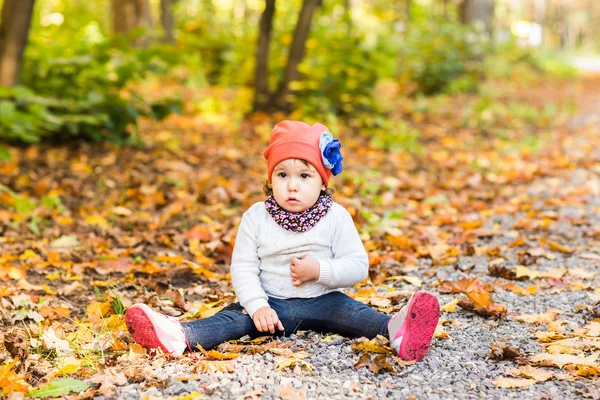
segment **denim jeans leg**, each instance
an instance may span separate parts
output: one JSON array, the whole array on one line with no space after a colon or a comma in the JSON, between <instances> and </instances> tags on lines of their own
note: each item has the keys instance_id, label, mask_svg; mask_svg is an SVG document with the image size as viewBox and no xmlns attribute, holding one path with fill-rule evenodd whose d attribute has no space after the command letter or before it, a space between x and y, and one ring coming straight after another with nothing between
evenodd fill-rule
<instances>
[{"instance_id":1,"label":"denim jeans leg","mask_svg":"<svg viewBox=\"0 0 600 400\"><path fill-rule=\"evenodd\" d=\"M314 298L304 299L289 299L292 304L292 316L300 330L311 330L326 333L330 332L337 333L350 338L365 337L371 339L380 334L387 337L388 333L387 327L390 317L373 309L366 305L353 299L341 292L335 291Z\"/></svg>"},{"instance_id":2,"label":"denim jeans leg","mask_svg":"<svg viewBox=\"0 0 600 400\"><path fill-rule=\"evenodd\" d=\"M246 335L253 337L259 336L264 333L258 332L253 321L247 313L245 313L239 303L235 303L228 306L211 317L194 321L181 323L190 346L197 351L196 345L200 344L205 350L211 349L226 341L238 339Z\"/></svg>"},{"instance_id":3,"label":"denim jeans leg","mask_svg":"<svg viewBox=\"0 0 600 400\"><path fill-rule=\"evenodd\" d=\"M297 330L298 326L298 322L293 318L292 313L292 307L294 299L282 299L270 297L268 301L270 306L277 314L279 319L284 327L284 331L275 334L278 335L289 336Z\"/></svg>"}]
</instances>

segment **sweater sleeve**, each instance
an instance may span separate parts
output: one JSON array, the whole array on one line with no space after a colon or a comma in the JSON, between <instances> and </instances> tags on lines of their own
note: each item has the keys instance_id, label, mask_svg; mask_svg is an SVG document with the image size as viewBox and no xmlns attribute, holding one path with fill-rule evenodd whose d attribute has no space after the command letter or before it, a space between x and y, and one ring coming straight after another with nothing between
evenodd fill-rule
<instances>
[{"instance_id":1,"label":"sweater sleeve","mask_svg":"<svg viewBox=\"0 0 600 400\"><path fill-rule=\"evenodd\" d=\"M230 269L233 287L241 305L245 308L251 318L257 310L265 306L269 306L268 301L268 297L262 287L259 276L260 268L260 259L257 252L257 227L249 209L243 216L238 231L232 256L231 271Z\"/></svg>"},{"instance_id":2,"label":"sweater sleeve","mask_svg":"<svg viewBox=\"0 0 600 400\"><path fill-rule=\"evenodd\" d=\"M343 208L336 226L332 245L333 259L318 259L320 266L320 275L317 282L331 288L337 288L350 287L362 281L367 277L369 265L368 256L350 214Z\"/></svg>"}]
</instances>

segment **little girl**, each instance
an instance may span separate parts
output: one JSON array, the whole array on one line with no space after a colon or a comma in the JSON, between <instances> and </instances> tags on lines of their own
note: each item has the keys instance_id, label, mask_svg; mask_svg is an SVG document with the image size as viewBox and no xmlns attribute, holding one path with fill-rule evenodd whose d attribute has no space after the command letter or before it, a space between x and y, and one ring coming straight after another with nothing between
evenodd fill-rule
<instances>
[{"instance_id":1,"label":"little girl","mask_svg":"<svg viewBox=\"0 0 600 400\"><path fill-rule=\"evenodd\" d=\"M288 335L298 330L311 330L325 333L332 332L351 337L373 338L379 334L388 335L392 346L403 360L420 360L427 354L439 317L439 305L435 296L425 290L415 293L404 308L393 319L344 294L341 288L350 287L364 280L368 274L368 257L350 214L341 206L333 201L328 185L331 174L336 175L343 169L339 141L321 124L310 125L296 121L283 121L273 128L269 145L264 153L267 163L268 179L265 185L267 200L253 205L243 214L234 248L231 266L232 283L239 302L229 306L209 318L180 323L177 319L155 312L144 304L135 304L126 311L126 323L131 336L141 345L148 348L160 348L165 352L181 355L187 347L192 349L199 345L208 350L223 342L247 336L256 337L266 333Z\"/></svg>"}]
</instances>

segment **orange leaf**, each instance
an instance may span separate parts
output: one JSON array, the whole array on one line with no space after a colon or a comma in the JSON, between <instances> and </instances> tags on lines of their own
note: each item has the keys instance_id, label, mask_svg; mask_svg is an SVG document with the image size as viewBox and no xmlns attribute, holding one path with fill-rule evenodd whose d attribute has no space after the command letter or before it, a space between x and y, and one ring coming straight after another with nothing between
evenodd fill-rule
<instances>
[{"instance_id":1,"label":"orange leaf","mask_svg":"<svg viewBox=\"0 0 600 400\"><path fill-rule=\"evenodd\" d=\"M551 241L549 243L549 247L553 250L558 251L564 253L573 253L575 249L571 249L556 243L557 242Z\"/></svg>"},{"instance_id":2,"label":"orange leaf","mask_svg":"<svg viewBox=\"0 0 600 400\"><path fill-rule=\"evenodd\" d=\"M11 393L20 392L20 393L29 391L29 385L25 382L26 376L24 375L19 375L12 369L18 360L16 357L12 362L8 364L0 365L0 392L7 395Z\"/></svg>"},{"instance_id":3,"label":"orange leaf","mask_svg":"<svg viewBox=\"0 0 600 400\"><path fill-rule=\"evenodd\" d=\"M206 227L200 226L196 226L189 231L183 234L184 238L189 239L198 239L203 242L207 242L211 241L213 237L211 231Z\"/></svg>"}]
</instances>

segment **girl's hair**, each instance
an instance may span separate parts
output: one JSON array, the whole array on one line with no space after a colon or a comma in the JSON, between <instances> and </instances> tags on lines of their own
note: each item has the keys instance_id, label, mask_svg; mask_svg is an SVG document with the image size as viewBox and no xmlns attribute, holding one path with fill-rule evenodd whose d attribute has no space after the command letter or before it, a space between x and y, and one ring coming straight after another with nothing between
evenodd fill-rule
<instances>
[{"instance_id":1,"label":"girl's hair","mask_svg":"<svg viewBox=\"0 0 600 400\"><path fill-rule=\"evenodd\" d=\"M263 191L265 195L269 196L273 194L271 181L267 180L266 180L264 185L263 187ZM321 195L332 195L335 193L335 189L329 187L324 190L321 190ZM314 168L310 163L304 160L300 159L297 159L305 164L305 165L310 166Z\"/></svg>"}]
</instances>

